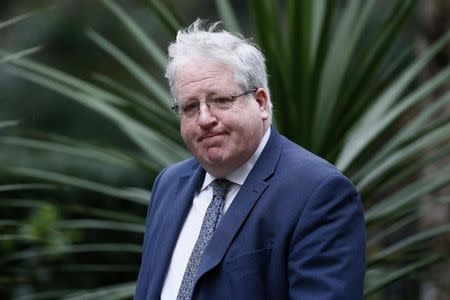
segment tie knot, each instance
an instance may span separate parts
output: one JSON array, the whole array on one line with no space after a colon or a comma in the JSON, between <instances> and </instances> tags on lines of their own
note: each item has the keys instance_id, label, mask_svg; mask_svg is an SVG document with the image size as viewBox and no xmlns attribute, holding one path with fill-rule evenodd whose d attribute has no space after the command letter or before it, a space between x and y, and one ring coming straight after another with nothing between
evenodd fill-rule
<instances>
[{"instance_id":1,"label":"tie knot","mask_svg":"<svg viewBox=\"0 0 450 300\"><path fill-rule=\"evenodd\" d=\"M213 190L213 197L217 197L224 198L232 182L226 179L216 179L212 182Z\"/></svg>"}]
</instances>

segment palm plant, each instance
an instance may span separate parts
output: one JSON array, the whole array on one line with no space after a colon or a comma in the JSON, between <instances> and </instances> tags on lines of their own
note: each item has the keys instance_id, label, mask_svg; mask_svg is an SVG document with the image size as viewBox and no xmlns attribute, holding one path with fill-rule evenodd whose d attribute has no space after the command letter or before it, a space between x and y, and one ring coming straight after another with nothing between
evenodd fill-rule
<instances>
[{"instance_id":1,"label":"palm plant","mask_svg":"<svg viewBox=\"0 0 450 300\"><path fill-rule=\"evenodd\" d=\"M253 1L249 3L256 39L266 55L275 110L275 127L294 141L335 163L356 185L365 205L368 236L367 297L377 297L388 286L399 279L418 276L431 265L449 257L442 253L433 253L428 246L429 242L450 232L450 224L425 230L418 228L420 201L433 201L433 194L450 182L450 166L445 159L449 154L450 118L441 112L450 103L450 93L433 98L433 92L450 80L450 66L426 82L419 82L421 71L450 39L450 32L445 35L423 57L415 57L409 48L399 54L396 44L416 5L415 1L392 0L386 14L377 26L371 26L377 1L286 1L281 7L277 1ZM82 80L61 70L23 57L2 52L0 60L8 61L7 72L51 90L79 103L112 121L134 144L135 148L121 148L36 132L13 131L10 123L0 122L2 148L25 149L46 162L42 164L9 162L0 166L3 180L0 184L3 211L0 226L6 230L0 263L12 281L18 298L127 299L133 294L138 263L150 182L144 183L136 178L143 176L151 181L161 168L188 156L178 136L177 121L169 108L172 100L168 90L143 67L118 47L95 31L88 30L87 37L123 67L143 88L134 90L104 74L96 74L92 81ZM105 6L154 61L154 66L162 74L166 61L165 51L113 0L102 0ZM172 37L183 22L174 13L174 9L160 1L146 2ZM216 0L216 6L227 30L242 32L229 0ZM131 178L129 188L78 170L93 167L109 172L122 173ZM62 167L55 157L64 157L65 163L79 166L75 172ZM422 173L426 166L441 163L440 169L434 173Z\"/></svg>"}]
</instances>

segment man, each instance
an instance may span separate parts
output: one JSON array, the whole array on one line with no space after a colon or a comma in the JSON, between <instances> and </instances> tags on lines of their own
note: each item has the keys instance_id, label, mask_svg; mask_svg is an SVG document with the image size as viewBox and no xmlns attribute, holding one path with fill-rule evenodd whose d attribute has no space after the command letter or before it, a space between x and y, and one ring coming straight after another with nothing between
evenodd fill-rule
<instances>
[{"instance_id":1,"label":"man","mask_svg":"<svg viewBox=\"0 0 450 300\"><path fill-rule=\"evenodd\" d=\"M271 125L272 111L265 64L263 54L251 43L224 31L217 31L214 24L210 29L203 29L202 21L198 20L187 29L179 32L175 43L169 45L169 60L166 73L175 101L174 109L179 115L182 139L194 157L164 169L155 181L148 213L141 265L135 295L136 300L153 299L243 299L362 300L365 260L365 235L363 211L359 197L352 185L335 167L283 137Z\"/></svg>"}]
</instances>

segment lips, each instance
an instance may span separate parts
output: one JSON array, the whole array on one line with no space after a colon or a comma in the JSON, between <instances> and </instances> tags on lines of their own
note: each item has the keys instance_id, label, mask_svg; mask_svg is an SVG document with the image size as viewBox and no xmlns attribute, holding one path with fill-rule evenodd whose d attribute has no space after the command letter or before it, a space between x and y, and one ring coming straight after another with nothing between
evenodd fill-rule
<instances>
[{"instance_id":1,"label":"lips","mask_svg":"<svg viewBox=\"0 0 450 300\"><path fill-rule=\"evenodd\" d=\"M199 140L200 142L206 139L211 138L222 135L224 135L223 131L218 133L208 133L201 136L200 136Z\"/></svg>"}]
</instances>

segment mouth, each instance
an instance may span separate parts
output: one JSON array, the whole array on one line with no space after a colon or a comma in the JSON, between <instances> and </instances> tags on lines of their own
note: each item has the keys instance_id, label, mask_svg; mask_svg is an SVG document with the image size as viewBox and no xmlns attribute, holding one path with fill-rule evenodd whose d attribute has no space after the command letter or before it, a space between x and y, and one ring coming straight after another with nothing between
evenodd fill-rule
<instances>
[{"instance_id":1,"label":"mouth","mask_svg":"<svg viewBox=\"0 0 450 300\"><path fill-rule=\"evenodd\" d=\"M214 138L214 137L224 135L224 133L208 133L206 134L201 136L199 139L200 142L207 139Z\"/></svg>"}]
</instances>

